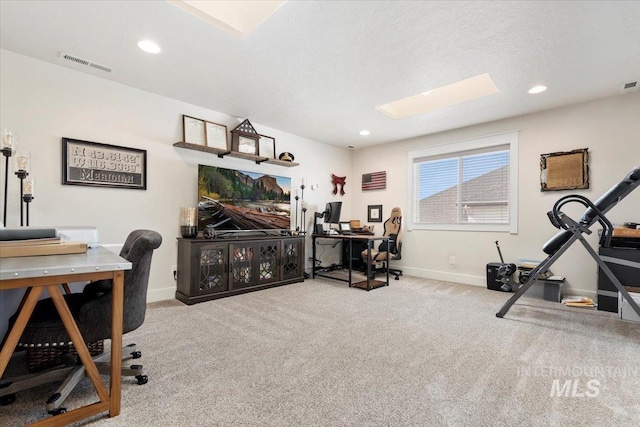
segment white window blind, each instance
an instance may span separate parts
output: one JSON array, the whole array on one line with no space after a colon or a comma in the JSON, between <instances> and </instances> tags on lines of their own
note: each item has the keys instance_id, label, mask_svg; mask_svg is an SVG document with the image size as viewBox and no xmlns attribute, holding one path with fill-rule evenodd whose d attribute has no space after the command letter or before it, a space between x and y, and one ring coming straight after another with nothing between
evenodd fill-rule
<instances>
[{"instance_id":1,"label":"white window blind","mask_svg":"<svg viewBox=\"0 0 640 427\"><path fill-rule=\"evenodd\" d=\"M517 152L517 133L515 133L515 144L513 138L505 144L504 135L483 138L418 150L410 153L411 169L410 185L412 189L413 228L502 231L500 230L515 232L515 191L517 187L517 176L514 172L512 163L518 164L513 154Z\"/></svg>"}]
</instances>

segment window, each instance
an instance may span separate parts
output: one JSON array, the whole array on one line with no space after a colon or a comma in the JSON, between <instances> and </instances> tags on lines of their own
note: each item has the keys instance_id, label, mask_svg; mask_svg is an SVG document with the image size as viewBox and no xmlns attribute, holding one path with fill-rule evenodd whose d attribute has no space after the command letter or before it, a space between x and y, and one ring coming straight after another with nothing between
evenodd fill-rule
<instances>
[{"instance_id":1,"label":"window","mask_svg":"<svg viewBox=\"0 0 640 427\"><path fill-rule=\"evenodd\" d=\"M446 144L409 151L408 155L410 175L409 177L411 222L408 227L420 229L460 230L481 231L502 231L517 232L517 154L518 132L508 133Z\"/></svg>"}]
</instances>

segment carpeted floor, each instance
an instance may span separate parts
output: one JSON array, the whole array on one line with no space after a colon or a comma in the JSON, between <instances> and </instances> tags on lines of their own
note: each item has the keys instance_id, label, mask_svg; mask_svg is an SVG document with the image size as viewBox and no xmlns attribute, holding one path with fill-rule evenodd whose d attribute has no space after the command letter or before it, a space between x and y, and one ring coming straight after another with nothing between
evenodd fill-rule
<instances>
[{"instance_id":1,"label":"carpeted floor","mask_svg":"<svg viewBox=\"0 0 640 427\"><path fill-rule=\"evenodd\" d=\"M122 414L115 418L98 417L79 425L116 426L419 426L431 425L518 426L563 425L640 426L640 325L620 321L615 314L564 307L560 304L522 298L502 320L494 316L509 295L471 286L406 277L386 287L368 292L325 279L315 280L189 306L173 301L151 304L143 327L125 336L125 343L136 342L141 350L150 383L140 386L131 379L123 379ZM54 387L45 387L18 394L16 403L0 408L0 426L19 426L44 416L44 402ZM69 408L96 400L87 378L66 403ZM20 369L20 356L12 361L14 371Z\"/></svg>"}]
</instances>

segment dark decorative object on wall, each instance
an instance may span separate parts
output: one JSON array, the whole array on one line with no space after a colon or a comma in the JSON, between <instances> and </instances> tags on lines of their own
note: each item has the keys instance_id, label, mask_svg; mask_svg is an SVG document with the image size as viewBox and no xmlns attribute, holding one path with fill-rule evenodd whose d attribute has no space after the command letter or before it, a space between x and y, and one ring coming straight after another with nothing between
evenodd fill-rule
<instances>
[{"instance_id":1,"label":"dark decorative object on wall","mask_svg":"<svg viewBox=\"0 0 640 427\"><path fill-rule=\"evenodd\" d=\"M231 131L232 137L232 150L243 153L254 155L258 155L259 140L260 136L247 118L239 125Z\"/></svg>"},{"instance_id":2,"label":"dark decorative object on wall","mask_svg":"<svg viewBox=\"0 0 640 427\"><path fill-rule=\"evenodd\" d=\"M368 217L367 221L370 222L382 222L382 205L369 205L368 208Z\"/></svg>"},{"instance_id":3,"label":"dark decorative object on wall","mask_svg":"<svg viewBox=\"0 0 640 427\"><path fill-rule=\"evenodd\" d=\"M147 175L146 170L146 162L147 154L145 150L65 138L62 138L62 184L135 189L146 190Z\"/></svg>"},{"instance_id":4,"label":"dark decorative object on wall","mask_svg":"<svg viewBox=\"0 0 640 427\"><path fill-rule=\"evenodd\" d=\"M558 152L546 154L542 154L540 158L540 166L541 172L540 177L541 191L572 190L577 189L589 189L588 158L588 148L584 149L579 149L568 152Z\"/></svg>"},{"instance_id":5,"label":"dark decorative object on wall","mask_svg":"<svg viewBox=\"0 0 640 427\"><path fill-rule=\"evenodd\" d=\"M380 171L382 172L377 172L365 174L362 175L362 191L386 189L386 171Z\"/></svg>"},{"instance_id":6,"label":"dark decorative object on wall","mask_svg":"<svg viewBox=\"0 0 640 427\"><path fill-rule=\"evenodd\" d=\"M340 195L345 195L344 186L346 182L346 176L342 177L337 176L333 174L332 175L333 193L334 195L338 193L338 185L340 188Z\"/></svg>"}]
</instances>

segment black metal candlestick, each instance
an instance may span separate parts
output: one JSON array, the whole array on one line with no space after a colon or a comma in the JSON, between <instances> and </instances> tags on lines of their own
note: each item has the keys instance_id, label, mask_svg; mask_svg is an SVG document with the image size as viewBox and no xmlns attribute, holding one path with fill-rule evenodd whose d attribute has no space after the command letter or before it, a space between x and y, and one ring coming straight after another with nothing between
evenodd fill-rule
<instances>
[{"instance_id":1,"label":"black metal candlestick","mask_svg":"<svg viewBox=\"0 0 640 427\"><path fill-rule=\"evenodd\" d=\"M29 205L33 200L34 198L32 194L24 194L22 198L26 205L26 226L29 226Z\"/></svg>"},{"instance_id":2,"label":"black metal candlestick","mask_svg":"<svg viewBox=\"0 0 640 427\"><path fill-rule=\"evenodd\" d=\"M20 180L20 226L24 226L24 221L23 214L24 210L23 203L23 182L27 175L28 177L28 172L24 170L19 170L15 172L15 173Z\"/></svg>"},{"instance_id":3,"label":"black metal candlestick","mask_svg":"<svg viewBox=\"0 0 640 427\"><path fill-rule=\"evenodd\" d=\"M298 203L299 197L297 194L294 199L295 199L295 231L299 231L298 220Z\"/></svg>"},{"instance_id":4,"label":"black metal candlestick","mask_svg":"<svg viewBox=\"0 0 640 427\"><path fill-rule=\"evenodd\" d=\"M304 234L306 233L306 213L307 209L304 203L304 193L305 185L303 184L300 186L301 190L301 207L302 205L301 212L301 233Z\"/></svg>"},{"instance_id":5,"label":"black metal candlestick","mask_svg":"<svg viewBox=\"0 0 640 427\"><path fill-rule=\"evenodd\" d=\"M306 214L307 208L303 206L301 210L302 212L302 231L299 233L304 234L306 234L306 221L305 223L306 218Z\"/></svg>"},{"instance_id":6,"label":"black metal candlestick","mask_svg":"<svg viewBox=\"0 0 640 427\"><path fill-rule=\"evenodd\" d=\"M8 184L8 177L9 161L9 157L11 157L13 152L11 147L5 147L1 150L5 160L5 170L4 191L3 214L3 224L6 228L7 224L7 206Z\"/></svg>"}]
</instances>

